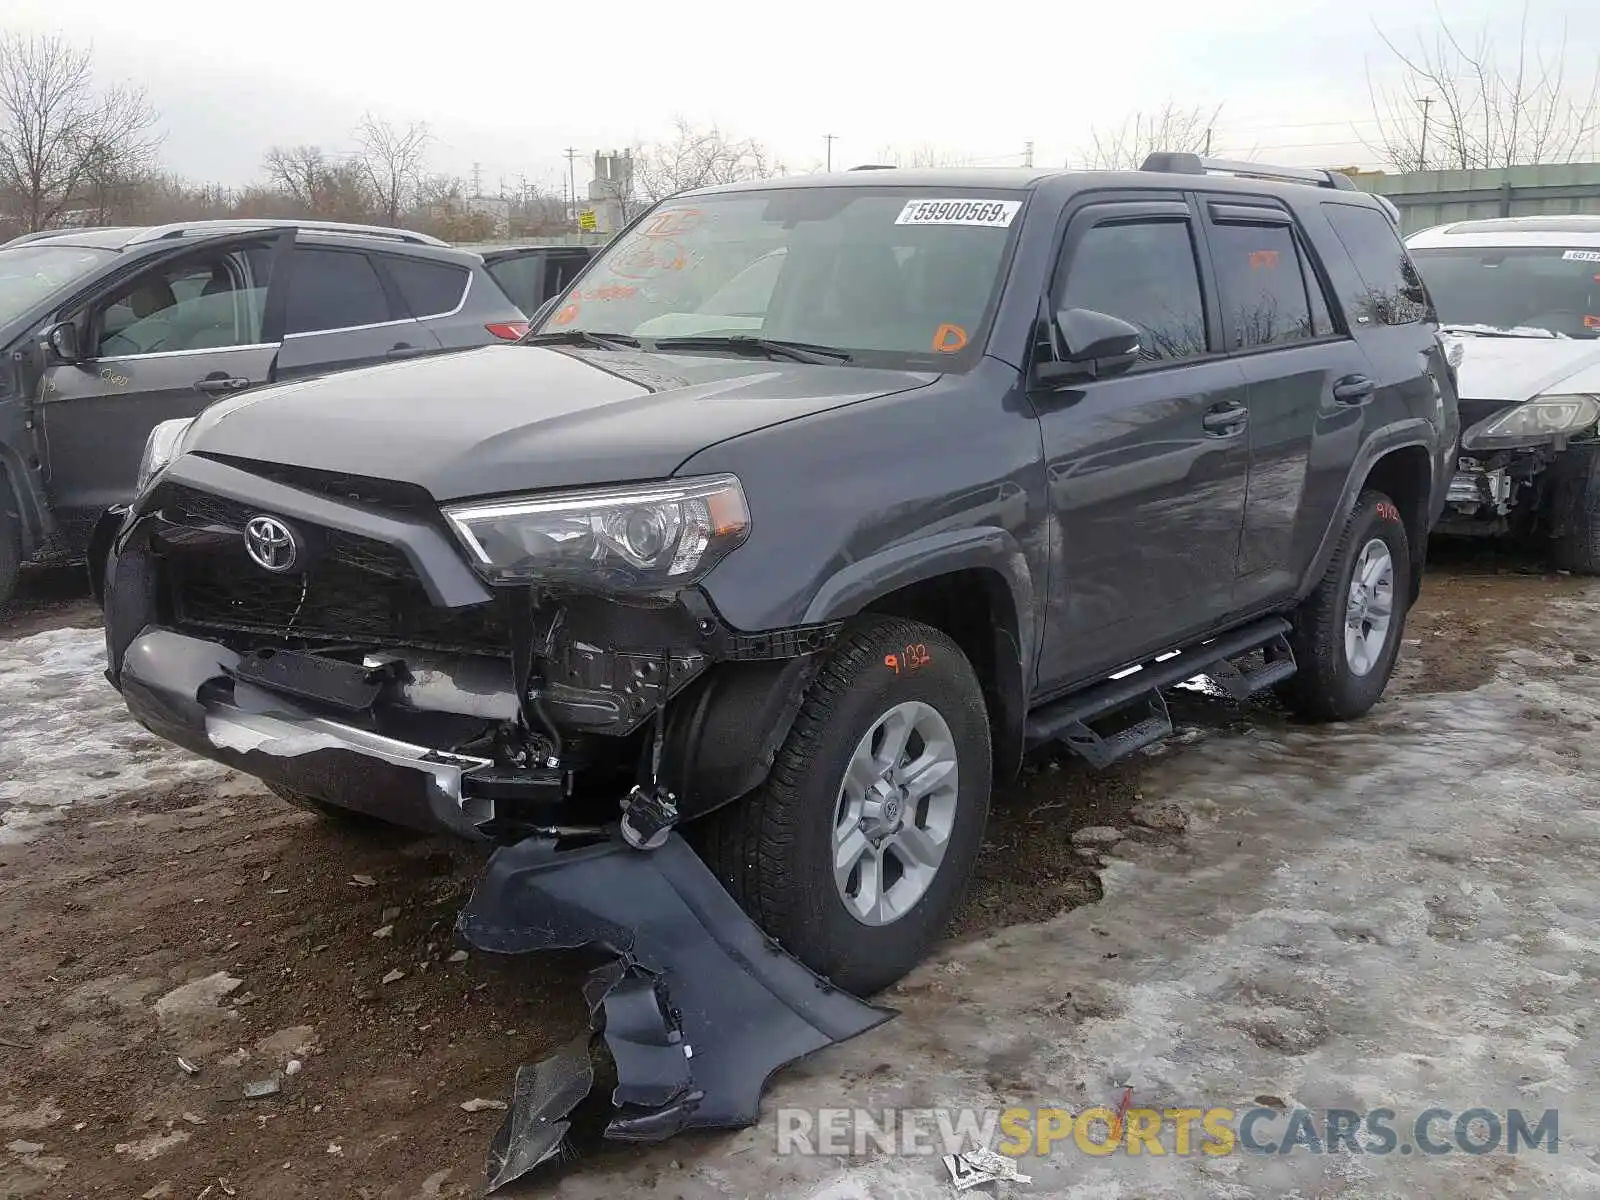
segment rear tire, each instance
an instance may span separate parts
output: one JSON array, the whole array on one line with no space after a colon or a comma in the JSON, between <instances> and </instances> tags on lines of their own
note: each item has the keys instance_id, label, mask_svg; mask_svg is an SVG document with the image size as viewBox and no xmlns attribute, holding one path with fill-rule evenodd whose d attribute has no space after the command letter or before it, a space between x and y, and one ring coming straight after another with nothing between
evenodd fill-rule
<instances>
[{"instance_id":1,"label":"rear tire","mask_svg":"<svg viewBox=\"0 0 1600 1200\"><path fill-rule=\"evenodd\" d=\"M1322 581L1294 613L1290 639L1297 663L1297 673L1279 687L1279 695L1295 714L1317 721L1352 720L1365 714L1383 694L1397 658L1411 592L1411 556L1406 529L1396 506L1383 492L1363 490L1345 526Z\"/></svg>"},{"instance_id":2,"label":"rear tire","mask_svg":"<svg viewBox=\"0 0 1600 1200\"><path fill-rule=\"evenodd\" d=\"M955 642L933 627L898 618L869 617L848 626L814 680L766 782L755 792L718 810L690 832L708 864L752 918L807 966L848 991L869 995L897 981L918 963L947 927L964 898L986 823L992 778L989 722L977 675Z\"/></svg>"}]
</instances>

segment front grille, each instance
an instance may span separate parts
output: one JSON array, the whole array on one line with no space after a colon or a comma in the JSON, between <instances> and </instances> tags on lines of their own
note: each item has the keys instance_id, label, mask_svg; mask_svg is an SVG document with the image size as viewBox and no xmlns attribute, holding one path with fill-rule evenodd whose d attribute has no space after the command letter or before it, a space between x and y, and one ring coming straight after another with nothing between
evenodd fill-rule
<instances>
[{"instance_id":1,"label":"front grille","mask_svg":"<svg viewBox=\"0 0 1600 1200\"><path fill-rule=\"evenodd\" d=\"M461 608L435 607L404 553L388 543L339 530L295 522L310 544L308 570L294 575L276 575L258 568L244 552L242 529L263 508L171 484L157 500L166 520L183 526L240 529L240 539L217 549L176 552L168 561L166 592L172 619L181 628L241 632L294 642L338 643L374 647L408 647L502 656L508 652L509 632L499 609L492 603Z\"/></svg>"}]
</instances>

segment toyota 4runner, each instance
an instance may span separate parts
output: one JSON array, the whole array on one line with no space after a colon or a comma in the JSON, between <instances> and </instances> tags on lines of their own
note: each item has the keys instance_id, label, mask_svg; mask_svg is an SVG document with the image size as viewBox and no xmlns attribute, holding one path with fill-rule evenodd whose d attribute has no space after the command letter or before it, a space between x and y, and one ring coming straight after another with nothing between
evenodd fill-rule
<instances>
[{"instance_id":1,"label":"toyota 4runner","mask_svg":"<svg viewBox=\"0 0 1600 1200\"><path fill-rule=\"evenodd\" d=\"M750 915L807 965L853 991L873 992L907 972L951 919L975 862L995 780L1015 774L1028 748L1056 742L1102 765L1172 732L1162 688L1204 674L1237 698L1270 686L1309 719L1358 718L1385 690L1455 460L1456 395L1429 303L1384 207L1340 177L1165 155L1130 173L867 171L706 189L658 203L602 252L520 343L266 388L155 429L145 450L136 500L114 535L107 589L108 675L137 719L171 741L260 777L283 799L335 818L367 817L493 841L603 828L646 851L679 827Z\"/></svg>"}]
</instances>

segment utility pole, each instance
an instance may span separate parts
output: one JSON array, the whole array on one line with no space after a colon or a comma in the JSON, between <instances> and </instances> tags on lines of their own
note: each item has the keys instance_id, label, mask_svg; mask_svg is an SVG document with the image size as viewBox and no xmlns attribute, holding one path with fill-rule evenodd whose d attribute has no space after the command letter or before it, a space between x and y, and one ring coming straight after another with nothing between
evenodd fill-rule
<instances>
[{"instance_id":1,"label":"utility pole","mask_svg":"<svg viewBox=\"0 0 1600 1200\"><path fill-rule=\"evenodd\" d=\"M826 147L826 164L825 169L831 172L831 165L832 143L836 139L836 135L828 134L823 135Z\"/></svg>"},{"instance_id":2,"label":"utility pole","mask_svg":"<svg viewBox=\"0 0 1600 1200\"><path fill-rule=\"evenodd\" d=\"M578 152L575 148L569 147L564 152L569 164L569 191L571 198L571 211L568 218L576 222L577 216L577 201L575 179L575 162Z\"/></svg>"},{"instance_id":3,"label":"utility pole","mask_svg":"<svg viewBox=\"0 0 1600 1200\"><path fill-rule=\"evenodd\" d=\"M1205 133L1203 155L1207 157L1211 156L1213 131L1212 127L1208 126Z\"/></svg>"},{"instance_id":4,"label":"utility pole","mask_svg":"<svg viewBox=\"0 0 1600 1200\"><path fill-rule=\"evenodd\" d=\"M481 197L481 173L482 175L481 163L475 162L472 168L473 198Z\"/></svg>"},{"instance_id":5,"label":"utility pole","mask_svg":"<svg viewBox=\"0 0 1600 1200\"><path fill-rule=\"evenodd\" d=\"M1034 165L1034 143L1031 139L1025 142L1024 163L1025 168L1032 168Z\"/></svg>"},{"instance_id":6,"label":"utility pole","mask_svg":"<svg viewBox=\"0 0 1600 1200\"><path fill-rule=\"evenodd\" d=\"M1426 170L1426 151L1430 120L1430 107L1435 101L1433 97L1423 97L1418 101L1423 111L1419 150L1419 170Z\"/></svg>"}]
</instances>

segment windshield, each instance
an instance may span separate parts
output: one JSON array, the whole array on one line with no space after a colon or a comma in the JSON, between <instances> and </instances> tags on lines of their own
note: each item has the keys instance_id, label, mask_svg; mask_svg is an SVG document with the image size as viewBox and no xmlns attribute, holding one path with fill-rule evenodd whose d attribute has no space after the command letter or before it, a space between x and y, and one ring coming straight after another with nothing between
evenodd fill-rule
<instances>
[{"instance_id":1,"label":"windshield","mask_svg":"<svg viewBox=\"0 0 1600 1200\"><path fill-rule=\"evenodd\" d=\"M769 189L666 201L600 255L579 285L554 308L542 331L630 335L649 345L669 338L757 338L840 351L856 362L944 369L965 366L977 353L994 304L1024 195L992 189L965 189L850 186Z\"/></svg>"},{"instance_id":2,"label":"windshield","mask_svg":"<svg viewBox=\"0 0 1600 1200\"><path fill-rule=\"evenodd\" d=\"M38 303L83 278L114 255L113 251L87 247L25 245L0 250L0 326L23 316Z\"/></svg>"},{"instance_id":3,"label":"windshield","mask_svg":"<svg viewBox=\"0 0 1600 1200\"><path fill-rule=\"evenodd\" d=\"M1440 324L1481 332L1505 331L1536 337L1600 338L1600 249L1568 249L1560 247L1506 248L1482 247L1454 249L1418 249L1410 252L1437 309Z\"/></svg>"}]
</instances>

